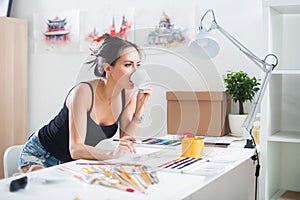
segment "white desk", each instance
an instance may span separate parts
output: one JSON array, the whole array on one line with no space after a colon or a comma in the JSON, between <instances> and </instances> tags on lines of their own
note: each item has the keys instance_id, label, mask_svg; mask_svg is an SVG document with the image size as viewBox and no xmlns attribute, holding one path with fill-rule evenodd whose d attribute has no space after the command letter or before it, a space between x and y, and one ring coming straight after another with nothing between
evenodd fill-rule
<instances>
[{"instance_id":1,"label":"white desk","mask_svg":"<svg viewBox=\"0 0 300 200\"><path fill-rule=\"evenodd\" d=\"M145 194L136 191L133 193L126 192L115 189L97 185L92 185L82 182L74 177L69 173L59 170L57 166L34 172L27 174L29 181L27 187L16 192L9 192L8 188L9 182L17 177L0 180L0 200L11 200L20 199L24 200L41 199L45 200L62 199L67 199L74 200L76 197L81 200L104 199L194 199L210 199L219 200L229 199L240 200L254 199L254 166L250 158L253 154L253 149L245 149L238 147L230 147L228 148L219 148L216 152L210 148L205 150L208 156L211 156L212 160L217 162L221 160L226 163L226 168L217 173L209 175L194 175L188 174L172 173L161 171L157 173L159 180L159 184L150 185ZM58 177L56 183L38 183L37 178L42 178L44 177ZM71 162L64 165L72 168L76 166L75 162ZM147 151L146 148L138 148L138 151ZM171 154L179 150L175 149ZM148 150L153 152L153 149Z\"/></svg>"}]
</instances>

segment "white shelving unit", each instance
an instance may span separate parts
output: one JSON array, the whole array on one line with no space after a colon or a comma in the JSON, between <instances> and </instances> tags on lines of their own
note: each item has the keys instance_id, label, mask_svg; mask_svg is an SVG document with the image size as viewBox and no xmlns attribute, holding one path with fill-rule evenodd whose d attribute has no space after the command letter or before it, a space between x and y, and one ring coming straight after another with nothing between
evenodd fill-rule
<instances>
[{"instance_id":1,"label":"white shelving unit","mask_svg":"<svg viewBox=\"0 0 300 200\"><path fill-rule=\"evenodd\" d=\"M287 190L300 191L300 91L300 0L263 0L263 11L265 40L267 40L266 51L277 55L279 61L278 65L272 74L271 79L261 106L262 119L261 132L261 157L262 171L260 181L260 199L276 199Z\"/></svg>"}]
</instances>

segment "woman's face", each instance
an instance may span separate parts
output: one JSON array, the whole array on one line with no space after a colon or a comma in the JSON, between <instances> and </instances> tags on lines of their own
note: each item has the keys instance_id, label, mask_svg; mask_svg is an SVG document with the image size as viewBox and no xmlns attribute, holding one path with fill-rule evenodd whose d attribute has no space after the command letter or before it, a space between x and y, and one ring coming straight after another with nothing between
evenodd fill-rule
<instances>
[{"instance_id":1,"label":"woman's face","mask_svg":"<svg viewBox=\"0 0 300 200\"><path fill-rule=\"evenodd\" d=\"M128 47L122 52L121 57L117 60L116 64L112 68L110 76L111 76L112 80L116 82L116 84L122 88L128 89L132 89L134 86L130 79L131 74L140 66L140 55L137 50L133 47Z\"/></svg>"}]
</instances>

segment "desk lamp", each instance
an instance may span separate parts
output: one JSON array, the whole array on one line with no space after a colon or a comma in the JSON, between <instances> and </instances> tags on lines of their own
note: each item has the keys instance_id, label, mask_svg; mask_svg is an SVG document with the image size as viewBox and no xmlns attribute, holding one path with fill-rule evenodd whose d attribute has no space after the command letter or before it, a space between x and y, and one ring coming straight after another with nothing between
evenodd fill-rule
<instances>
[{"instance_id":1,"label":"desk lamp","mask_svg":"<svg viewBox=\"0 0 300 200\"><path fill-rule=\"evenodd\" d=\"M255 154L252 158L253 160L257 160L256 173L255 171L256 181L256 187L255 193L257 196L257 178L259 175L259 170L260 168L258 155L255 142L252 135L252 126L258 111L258 108L261 103L266 87L270 79L271 74L274 69L277 65L278 61L277 57L273 54L267 54L263 60L259 58L236 39L222 28L216 21L215 15L213 10L209 9L205 13L201 19L199 26L197 28L197 32L196 39L191 42L189 46L189 50L192 55L197 58L202 59L207 59L215 57L218 53L220 48L218 43L213 37L209 35L209 32L213 30L217 30L225 36L235 46L253 62L257 66L261 69L264 73L260 89L253 102L252 108L248 115L243 124L244 136L250 137L252 139L248 139L245 148L255 148ZM209 28L205 28L203 22L205 18L210 12L212 16L212 21Z\"/></svg>"},{"instance_id":2,"label":"desk lamp","mask_svg":"<svg viewBox=\"0 0 300 200\"><path fill-rule=\"evenodd\" d=\"M243 124L243 128L251 137L252 126L264 93L272 72L277 65L278 61L277 57L273 54L267 54L263 60L260 59L231 35L227 32L217 23L215 18L214 11L210 9L205 13L201 19L199 27L197 28L197 32L196 39L191 42L189 46L189 50L192 55L197 58L202 59L207 59L215 57L218 53L220 49L217 41L213 37L209 35L209 32L213 30L218 30L228 39L243 53L252 61L264 72L264 76L262 80L261 86L255 99L254 99L252 108L248 115ZM211 12L213 19L211 25L207 30L204 26L203 23L204 18Z\"/></svg>"}]
</instances>

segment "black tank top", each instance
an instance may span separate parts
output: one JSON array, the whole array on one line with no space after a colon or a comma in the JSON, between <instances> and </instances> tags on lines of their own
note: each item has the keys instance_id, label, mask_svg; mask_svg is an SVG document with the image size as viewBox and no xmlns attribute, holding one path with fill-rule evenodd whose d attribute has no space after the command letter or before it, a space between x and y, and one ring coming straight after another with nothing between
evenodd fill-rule
<instances>
[{"instance_id":1,"label":"black tank top","mask_svg":"<svg viewBox=\"0 0 300 200\"><path fill-rule=\"evenodd\" d=\"M39 131L39 139L44 148L52 155L59 160L65 162L74 160L71 157L69 149L69 120L68 109L66 105L66 100L65 100L62 108L58 114L46 125L42 127ZM110 138L115 134L118 128L117 122L111 125L106 126L100 125L94 122L90 115L93 107L94 101L94 93L93 88L91 84L87 82L80 82L83 83L88 84L91 90L92 94L92 100L91 107L87 113L87 129L86 138L84 143L91 146L95 146L101 141L105 139ZM125 104L125 92L123 89L122 94L122 112ZM78 84L69 91L68 95Z\"/></svg>"}]
</instances>

